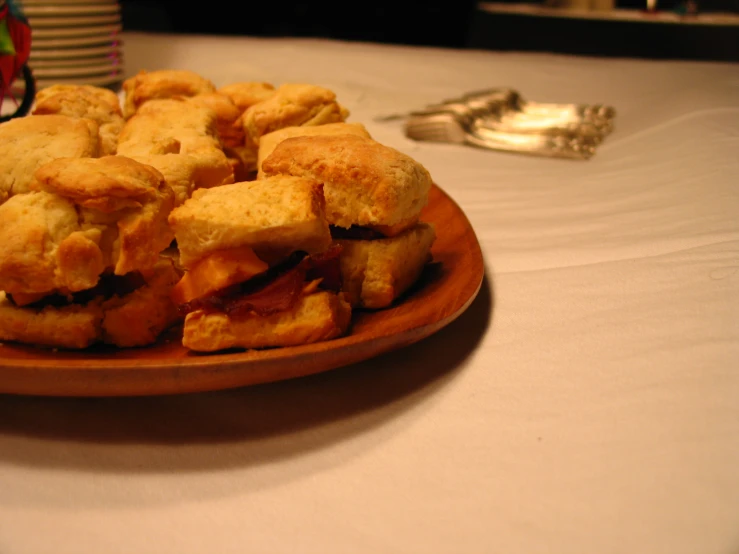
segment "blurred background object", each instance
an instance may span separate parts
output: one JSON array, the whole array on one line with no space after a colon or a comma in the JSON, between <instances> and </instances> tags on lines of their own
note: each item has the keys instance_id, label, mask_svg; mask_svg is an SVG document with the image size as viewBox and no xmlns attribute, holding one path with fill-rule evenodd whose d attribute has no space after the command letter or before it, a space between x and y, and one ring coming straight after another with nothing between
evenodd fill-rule
<instances>
[{"instance_id":1,"label":"blurred background object","mask_svg":"<svg viewBox=\"0 0 739 554\"><path fill-rule=\"evenodd\" d=\"M464 46L470 19L477 4L476 0L429 0L425 1L391 0L375 0L366 3L333 1L313 2L286 0L278 2L232 2L217 0L199 4L188 10L183 2L172 0L121 0L127 30L160 31L206 34L263 36L319 37L370 42L423 45Z\"/></svg>"},{"instance_id":2,"label":"blurred background object","mask_svg":"<svg viewBox=\"0 0 739 554\"><path fill-rule=\"evenodd\" d=\"M29 111L35 94L35 84L27 63L30 54L31 40L31 30L27 20L15 0L0 0L0 122L16 117L21 117ZM16 81L21 84L15 86Z\"/></svg>"},{"instance_id":3,"label":"blurred background object","mask_svg":"<svg viewBox=\"0 0 739 554\"><path fill-rule=\"evenodd\" d=\"M693 0L689 8L685 5L686 0L617 0L612 10L590 3L587 8L576 8L560 3L572 0L557 0L546 4L523 2L481 2L472 21L467 46L475 48L515 51L548 51L583 55L664 59L739 61L739 0L702 0L699 5Z\"/></svg>"},{"instance_id":4,"label":"blurred background object","mask_svg":"<svg viewBox=\"0 0 739 554\"><path fill-rule=\"evenodd\" d=\"M188 5L172 0L121 0L125 29L132 31L141 31L269 37L315 37L383 43L461 48L553 52L607 56L686 59L739 60L739 0L659 0L655 12L648 12L646 0L542 0L538 2L455 0L430 0L422 2L405 0L375 0L367 3L282 1L278 2L231 2L213 0L204 5Z\"/></svg>"},{"instance_id":5,"label":"blurred background object","mask_svg":"<svg viewBox=\"0 0 739 554\"><path fill-rule=\"evenodd\" d=\"M120 4L114 0L21 0L22 8L32 28L32 45L29 63L39 88L54 84L86 84L102 86L114 86L122 80L124 59L119 35L123 25Z\"/></svg>"}]
</instances>

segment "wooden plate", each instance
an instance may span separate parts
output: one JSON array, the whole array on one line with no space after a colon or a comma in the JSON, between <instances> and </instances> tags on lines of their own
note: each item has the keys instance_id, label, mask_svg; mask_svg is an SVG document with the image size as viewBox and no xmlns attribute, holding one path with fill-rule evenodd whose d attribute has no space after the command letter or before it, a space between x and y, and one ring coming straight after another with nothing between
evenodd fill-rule
<instances>
[{"instance_id":1,"label":"wooden plate","mask_svg":"<svg viewBox=\"0 0 739 554\"><path fill-rule=\"evenodd\" d=\"M436 225L437 239L432 250L435 261L428 266L418 283L392 308L373 312L355 312L350 335L330 341L294 347L212 354L194 354L182 347L176 329L153 346L136 349L116 349L101 347L76 352L47 350L6 343L0 346L0 393L64 396L116 396L170 394L221 389L300 377L361 361L410 344L429 336L453 321L471 304L480 289L484 272L481 250L472 227L461 209L439 187L434 187L422 219Z\"/></svg>"}]
</instances>

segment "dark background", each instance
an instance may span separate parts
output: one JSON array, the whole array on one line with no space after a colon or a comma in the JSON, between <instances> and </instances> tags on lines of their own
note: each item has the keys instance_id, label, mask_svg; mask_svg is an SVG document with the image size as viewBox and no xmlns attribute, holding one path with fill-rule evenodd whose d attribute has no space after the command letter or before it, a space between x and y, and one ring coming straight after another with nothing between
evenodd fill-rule
<instances>
[{"instance_id":1,"label":"dark background","mask_svg":"<svg viewBox=\"0 0 739 554\"><path fill-rule=\"evenodd\" d=\"M476 9L477 0L436 0L420 1L398 0L369 0L365 2L336 1L318 2L276 1L245 2L216 0L194 3L170 0L120 0L125 31L140 31L270 37L318 37L383 43L481 49L555 52L590 55L653 58L739 61L739 26L708 26L691 24L689 19L680 24L637 23L485 13ZM698 0L700 11L739 12L739 0ZM683 0L659 0L658 9L665 11L676 9ZM642 8L645 4L639 0L617 0L617 8Z\"/></svg>"}]
</instances>

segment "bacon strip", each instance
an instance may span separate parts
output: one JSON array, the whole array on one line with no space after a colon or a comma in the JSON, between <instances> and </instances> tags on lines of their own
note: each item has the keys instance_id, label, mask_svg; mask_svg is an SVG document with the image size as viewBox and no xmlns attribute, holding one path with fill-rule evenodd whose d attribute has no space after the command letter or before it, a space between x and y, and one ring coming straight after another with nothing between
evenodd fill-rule
<instances>
[{"instance_id":1,"label":"bacon strip","mask_svg":"<svg viewBox=\"0 0 739 554\"><path fill-rule=\"evenodd\" d=\"M207 296L201 297L180 306L181 311L185 313L199 309L210 312L222 312L231 315L236 315L252 312L262 315L267 315L292 308L299 298L306 281L321 279L320 288L336 291L340 290L341 282L338 259L342 249L340 245L332 245L326 252L309 257L303 252L294 254L284 263L247 282L227 287Z\"/></svg>"},{"instance_id":2,"label":"bacon strip","mask_svg":"<svg viewBox=\"0 0 739 554\"><path fill-rule=\"evenodd\" d=\"M266 315L290 309L297 301L302 290L305 279L306 270L302 263L285 273L279 276L257 292L243 296L238 295L230 299L224 306L224 311L230 315L237 315L252 311L260 315Z\"/></svg>"}]
</instances>

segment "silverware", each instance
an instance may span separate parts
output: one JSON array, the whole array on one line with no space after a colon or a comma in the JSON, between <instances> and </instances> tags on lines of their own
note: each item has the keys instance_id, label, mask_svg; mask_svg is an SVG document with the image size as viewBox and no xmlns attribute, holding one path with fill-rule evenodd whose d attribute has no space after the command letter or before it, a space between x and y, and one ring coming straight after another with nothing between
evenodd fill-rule
<instances>
[{"instance_id":1,"label":"silverware","mask_svg":"<svg viewBox=\"0 0 739 554\"><path fill-rule=\"evenodd\" d=\"M463 118L474 117L484 122L486 129L508 133L558 134L564 131L587 135L607 135L612 131L615 111L612 107L599 104L560 104L525 101L518 92L512 89L502 88L467 93L459 97L445 100L440 103L430 105L423 109L403 114L394 114L376 118L376 122L425 116L446 112L451 112Z\"/></svg>"},{"instance_id":2,"label":"silverware","mask_svg":"<svg viewBox=\"0 0 739 554\"><path fill-rule=\"evenodd\" d=\"M492 89L490 90L468 93L457 99L447 100L443 104L459 103L467 105L479 112L487 108L498 129L514 132L537 132L554 128L590 133L608 134L612 131L615 108L598 104L562 104L533 102L524 100L517 91L510 89Z\"/></svg>"},{"instance_id":3,"label":"silverware","mask_svg":"<svg viewBox=\"0 0 739 554\"><path fill-rule=\"evenodd\" d=\"M577 159L589 159L595 152L596 147L602 141L602 136L597 134L589 135L564 130L558 133L551 132L546 134L524 133L514 133L497 130L469 115L465 116L451 111L445 111L411 117L406 121L405 132L408 137L415 140L464 144L495 150L550 157Z\"/></svg>"}]
</instances>

